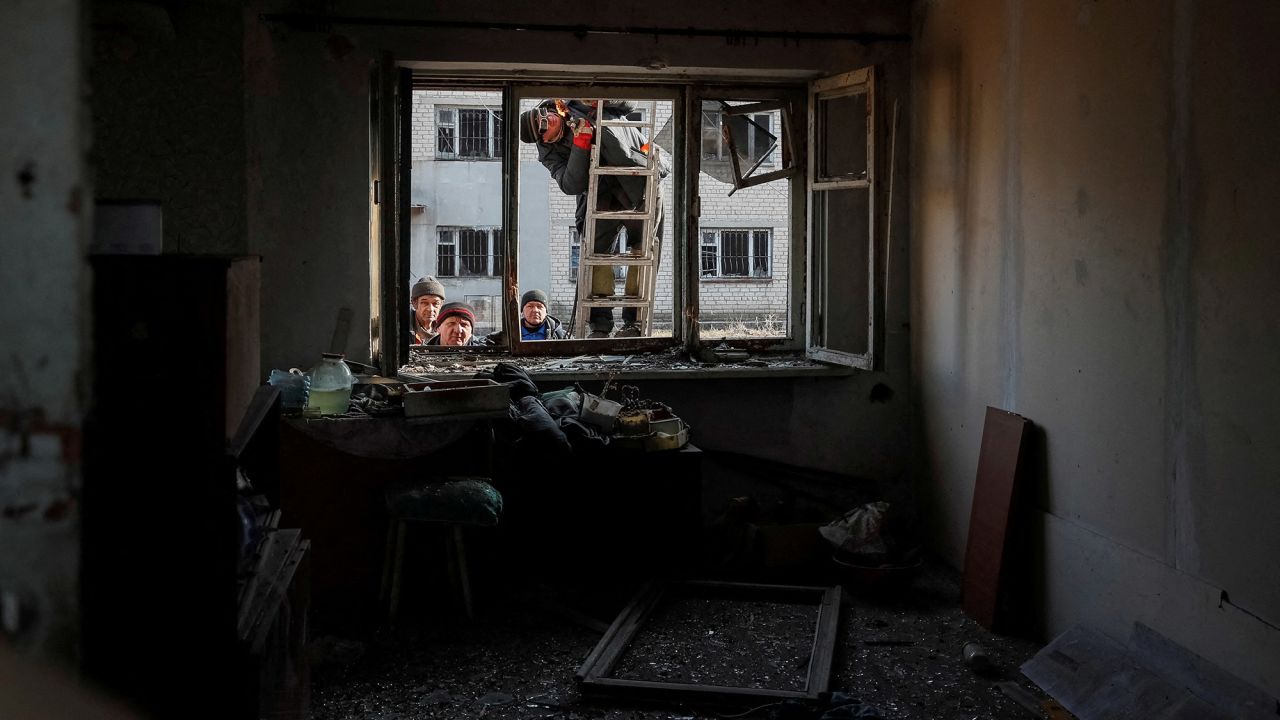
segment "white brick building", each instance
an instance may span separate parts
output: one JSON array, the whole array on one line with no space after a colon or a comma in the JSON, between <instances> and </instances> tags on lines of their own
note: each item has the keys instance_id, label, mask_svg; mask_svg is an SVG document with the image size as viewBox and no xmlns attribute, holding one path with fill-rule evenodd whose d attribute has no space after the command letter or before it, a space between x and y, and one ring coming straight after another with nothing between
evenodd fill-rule
<instances>
[{"instance_id":1,"label":"white brick building","mask_svg":"<svg viewBox=\"0 0 1280 720\"><path fill-rule=\"evenodd\" d=\"M450 300L466 299L479 310L478 334L500 327L502 255L501 136L501 92L415 90L413 94L410 280L423 275L435 275L445 284ZM727 149L718 147L718 112L704 113L703 167L699 179L702 206L698 263L704 272L699 289L703 334L713 335L731 326L786 331L789 271L789 202L785 180L739 191L729 197ZM550 312L567 324L572 314L577 282L575 217L576 197L563 194L538 161L534 145L521 145L518 165L520 196L520 289L542 288L551 296ZM665 223L655 311L655 334L671 333L672 309L673 173L661 183ZM658 138L670 138L671 102L657 102ZM756 119L777 133L777 113ZM775 149L761 171L776 167L780 152ZM525 100L521 108L533 107L535 100Z\"/></svg>"}]
</instances>

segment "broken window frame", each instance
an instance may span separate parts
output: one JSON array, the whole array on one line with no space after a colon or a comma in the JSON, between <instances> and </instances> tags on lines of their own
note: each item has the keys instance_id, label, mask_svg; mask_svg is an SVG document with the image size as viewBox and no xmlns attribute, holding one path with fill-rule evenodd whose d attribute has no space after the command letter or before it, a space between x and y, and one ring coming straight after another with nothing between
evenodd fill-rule
<instances>
[{"instance_id":1,"label":"broken window frame","mask_svg":"<svg viewBox=\"0 0 1280 720\"><path fill-rule=\"evenodd\" d=\"M642 589L621 612L575 673L575 679L584 694L641 700L702 701L755 704L770 700L798 700L817 701L829 689L838 631L842 591L840 587L792 586L710 581L686 581L649 585ZM622 679L611 676L633 641L637 638L664 598L681 595L704 595L757 600L813 603L817 607L812 646L804 690L793 690L707 685L703 684Z\"/></svg>"},{"instance_id":2,"label":"broken window frame","mask_svg":"<svg viewBox=\"0 0 1280 720\"><path fill-rule=\"evenodd\" d=\"M812 81L809 86L807 161L808 230L805 255L808 284L806 307L810 308L805 320L806 354L812 359L827 363L869 370L878 368L882 362L879 351L883 334L884 300L881 268L883 261L877 236L881 200L877 181L879 157L877 153L879 115L876 103L876 67L868 67ZM854 352L828 347L827 308L831 307L830 288L847 287L847 281L836 281L835 274L843 269L831 267L829 247L841 239L828 236L821 222L832 192L845 190L865 191L867 213L866 284L866 352ZM819 175L819 167L826 144L827 127L821 120L822 102L857 95L866 96L866 173L841 176Z\"/></svg>"},{"instance_id":3,"label":"broken window frame","mask_svg":"<svg viewBox=\"0 0 1280 720\"><path fill-rule=\"evenodd\" d=\"M729 147L729 158L734 176L735 190L759 185L799 174L799 167L796 163L795 143L792 134L793 123L788 103L774 100L742 105L722 107L721 114L722 137ZM782 153L778 169L756 175L752 174L772 156L772 147L753 162L752 166L743 173L732 132L722 130L728 127L727 118L745 116L749 124L756 124L751 116L780 110L780 133L775 144L781 148ZM753 144L755 135L749 135ZM751 145L746 157L750 157Z\"/></svg>"},{"instance_id":4,"label":"broken window frame","mask_svg":"<svg viewBox=\"0 0 1280 720\"><path fill-rule=\"evenodd\" d=\"M701 145L701 160L706 161L727 161L730 150L724 140L724 115L718 107L709 111L704 108L701 121L705 122L709 116L714 119L716 126L714 135L700 135ZM771 157L774 149L780 148L780 143L776 143L763 157L757 157L761 165L774 165ZM755 155L754 135L748 135L749 143L746 157L750 158ZM771 119L769 113L756 113L751 122L759 125L759 118ZM709 138L714 144L712 151L708 153L708 142ZM772 135L773 129L761 127Z\"/></svg>"}]
</instances>

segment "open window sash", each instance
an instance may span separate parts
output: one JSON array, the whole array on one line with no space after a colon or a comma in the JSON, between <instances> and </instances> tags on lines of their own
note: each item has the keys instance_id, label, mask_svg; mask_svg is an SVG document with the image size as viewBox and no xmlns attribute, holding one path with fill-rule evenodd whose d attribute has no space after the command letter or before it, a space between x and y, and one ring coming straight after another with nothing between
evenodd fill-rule
<instances>
[{"instance_id":1,"label":"open window sash","mask_svg":"<svg viewBox=\"0 0 1280 720\"><path fill-rule=\"evenodd\" d=\"M808 299L806 317L807 355L817 361L872 370L878 363L879 331L877 318L882 317L882 295L879 291L879 256L876 239L877 188L875 68L866 68L812 81L809 88L808 121L808 244L807 261Z\"/></svg>"}]
</instances>

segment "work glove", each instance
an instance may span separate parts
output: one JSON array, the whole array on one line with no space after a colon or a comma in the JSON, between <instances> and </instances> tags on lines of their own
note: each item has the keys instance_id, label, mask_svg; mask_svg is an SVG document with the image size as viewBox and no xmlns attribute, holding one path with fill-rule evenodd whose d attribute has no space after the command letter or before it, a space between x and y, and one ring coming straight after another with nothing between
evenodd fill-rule
<instances>
[{"instance_id":1,"label":"work glove","mask_svg":"<svg viewBox=\"0 0 1280 720\"><path fill-rule=\"evenodd\" d=\"M585 118L570 118L569 123L574 135L573 144L577 147L585 150L589 150L593 139L593 129L589 121Z\"/></svg>"}]
</instances>

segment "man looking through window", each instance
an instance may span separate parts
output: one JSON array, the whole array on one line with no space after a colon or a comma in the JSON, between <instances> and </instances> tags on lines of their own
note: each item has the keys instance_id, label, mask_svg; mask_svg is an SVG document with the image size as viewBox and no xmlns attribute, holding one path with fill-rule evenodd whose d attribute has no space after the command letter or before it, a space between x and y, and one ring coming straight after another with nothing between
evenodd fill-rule
<instances>
[{"instance_id":1,"label":"man looking through window","mask_svg":"<svg viewBox=\"0 0 1280 720\"><path fill-rule=\"evenodd\" d=\"M439 312L445 302L445 293L444 286L434 277L428 276L419 279L413 286L411 293L411 306L413 310L414 319L411 344L426 344L435 334L432 329Z\"/></svg>"},{"instance_id":2,"label":"man looking through window","mask_svg":"<svg viewBox=\"0 0 1280 720\"><path fill-rule=\"evenodd\" d=\"M539 161L546 167L563 193L576 196L576 227L580 237L585 231L591 147L596 135L592 124L597 108L579 101L559 102L547 100L520 116L520 138L523 143L537 143ZM601 136L601 165L613 167L646 167L648 152L658 152L636 127L610 127ZM631 211L645 208L646 177L603 175L598 177L597 211ZM610 253L620 234L625 233L627 252L640 251L646 240L643 236L644 221L636 220L596 220L593 250L597 253ZM609 308L591 308L588 338L608 338L614 327L613 309ZM614 268L595 266L591 275L592 296L614 296ZM621 313L622 324L612 337L636 337L640 335L636 307L624 307ZM605 101L604 112L605 119L621 119L635 110L627 101ZM627 265L625 295L639 295L639 268ZM656 236L662 235L662 207L660 197L652 198L657 207ZM660 156L659 178L665 177L671 170L663 152Z\"/></svg>"},{"instance_id":3,"label":"man looking through window","mask_svg":"<svg viewBox=\"0 0 1280 720\"><path fill-rule=\"evenodd\" d=\"M526 292L521 299L521 341L531 341L553 339L565 339L569 335L558 320L547 314L548 295L540 290L534 289Z\"/></svg>"},{"instance_id":4,"label":"man looking through window","mask_svg":"<svg viewBox=\"0 0 1280 720\"><path fill-rule=\"evenodd\" d=\"M470 304L463 302L450 302L441 307L433 325L437 335L428 341L426 345L455 346L479 346L488 344L483 339L474 337L472 333L475 321L475 310Z\"/></svg>"}]
</instances>

